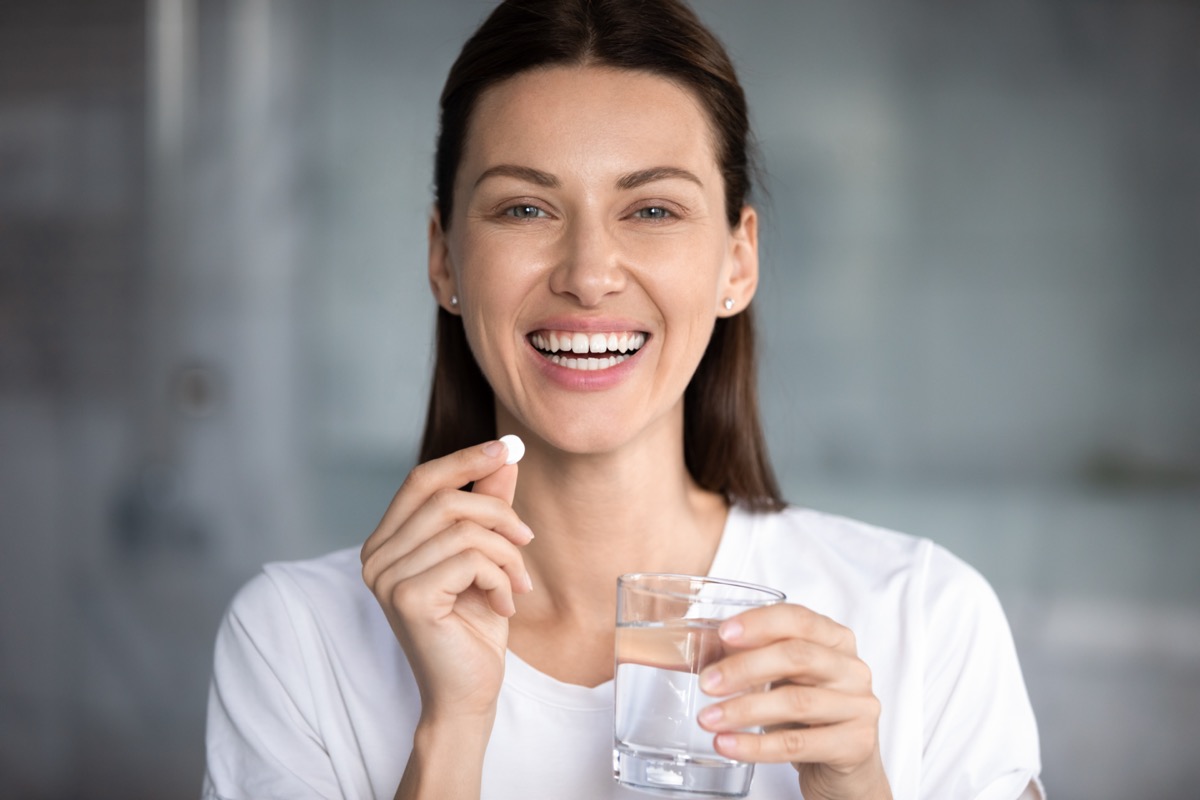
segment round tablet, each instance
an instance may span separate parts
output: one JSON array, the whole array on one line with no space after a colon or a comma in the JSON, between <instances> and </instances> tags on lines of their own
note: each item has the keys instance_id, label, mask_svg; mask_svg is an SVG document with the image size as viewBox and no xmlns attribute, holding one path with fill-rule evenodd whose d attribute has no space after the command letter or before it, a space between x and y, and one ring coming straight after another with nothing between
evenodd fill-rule
<instances>
[{"instance_id":1,"label":"round tablet","mask_svg":"<svg viewBox=\"0 0 1200 800\"><path fill-rule=\"evenodd\" d=\"M505 463L510 465L518 463L522 458L525 452L525 446L522 440L518 436L511 434L500 437L500 441L506 445L508 454Z\"/></svg>"}]
</instances>

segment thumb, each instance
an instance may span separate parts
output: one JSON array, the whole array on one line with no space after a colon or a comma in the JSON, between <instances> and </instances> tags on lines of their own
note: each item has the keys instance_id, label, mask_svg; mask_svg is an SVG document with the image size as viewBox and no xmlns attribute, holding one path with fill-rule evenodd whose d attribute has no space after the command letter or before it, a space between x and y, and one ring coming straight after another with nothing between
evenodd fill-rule
<instances>
[{"instance_id":1,"label":"thumb","mask_svg":"<svg viewBox=\"0 0 1200 800\"><path fill-rule=\"evenodd\" d=\"M514 497L519 468L516 464L502 466L489 475L474 482L472 492L497 498L511 504Z\"/></svg>"}]
</instances>

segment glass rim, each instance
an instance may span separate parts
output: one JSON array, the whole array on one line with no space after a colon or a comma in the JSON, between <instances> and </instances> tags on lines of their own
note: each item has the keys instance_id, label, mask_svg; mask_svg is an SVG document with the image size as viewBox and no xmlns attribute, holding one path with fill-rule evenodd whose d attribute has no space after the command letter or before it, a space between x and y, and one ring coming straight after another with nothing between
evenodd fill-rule
<instances>
[{"instance_id":1,"label":"glass rim","mask_svg":"<svg viewBox=\"0 0 1200 800\"><path fill-rule=\"evenodd\" d=\"M618 589L625 588L631 591L687 601L702 600L714 605L757 606L786 601L786 594L780 590L754 583L725 578L675 573L647 572L636 572L620 575L617 580ZM712 598L702 598L698 591L680 591L664 588L633 585L639 579L662 579L674 581L688 581L737 588L763 594L767 598L728 597Z\"/></svg>"}]
</instances>

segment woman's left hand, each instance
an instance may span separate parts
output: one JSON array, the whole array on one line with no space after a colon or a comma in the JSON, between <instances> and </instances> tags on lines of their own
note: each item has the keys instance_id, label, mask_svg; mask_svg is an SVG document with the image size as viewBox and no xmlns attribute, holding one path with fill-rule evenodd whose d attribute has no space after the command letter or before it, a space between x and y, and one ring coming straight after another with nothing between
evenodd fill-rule
<instances>
[{"instance_id":1,"label":"woman's left hand","mask_svg":"<svg viewBox=\"0 0 1200 800\"><path fill-rule=\"evenodd\" d=\"M807 799L892 798L880 755L878 729L880 703L873 693L870 670L858 656L853 631L807 608L793 604L780 604L747 611L721 624L720 635L731 654L702 670L701 686L708 694L723 697L737 694L700 712L700 725L715 733L715 747L721 755L744 762L791 762L798 771L801 790ZM761 725L762 734L736 732ZM747 691L771 683L769 692Z\"/></svg>"}]
</instances>

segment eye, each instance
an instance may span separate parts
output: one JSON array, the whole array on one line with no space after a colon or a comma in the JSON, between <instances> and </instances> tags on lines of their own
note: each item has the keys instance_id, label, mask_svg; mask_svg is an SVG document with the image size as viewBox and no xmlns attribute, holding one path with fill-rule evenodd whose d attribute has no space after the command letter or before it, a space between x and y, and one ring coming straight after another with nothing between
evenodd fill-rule
<instances>
[{"instance_id":1,"label":"eye","mask_svg":"<svg viewBox=\"0 0 1200 800\"><path fill-rule=\"evenodd\" d=\"M536 206L527 204L519 204L505 209L504 214L517 219L531 219L546 216L545 212Z\"/></svg>"},{"instance_id":2,"label":"eye","mask_svg":"<svg viewBox=\"0 0 1200 800\"><path fill-rule=\"evenodd\" d=\"M663 220L668 219L674 216L672 212L666 208L661 206L650 206L636 210L634 216L644 219L657 220Z\"/></svg>"}]
</instances>

